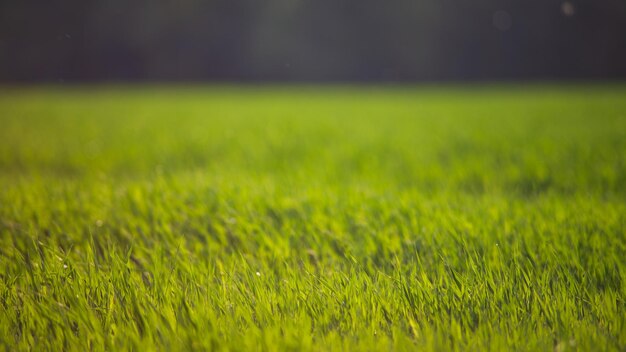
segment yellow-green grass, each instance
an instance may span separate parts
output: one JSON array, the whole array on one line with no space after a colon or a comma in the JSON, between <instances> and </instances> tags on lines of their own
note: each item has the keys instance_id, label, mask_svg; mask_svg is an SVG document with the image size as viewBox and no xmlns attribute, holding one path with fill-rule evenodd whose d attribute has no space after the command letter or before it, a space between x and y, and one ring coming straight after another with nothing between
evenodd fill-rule
<instances>
[{"instance_id":1,"label":"yellow-green grass","mask_svg":"<svg viewBox=\"0 0 626 352\"><path fill-rule=\"evenodd\" d=\"M0 344L6 350L148 351L153 350L494 350L626 350L626 86L534 86L383 87L221 86L199 87L53 87L0 89Z\"/></svg>"}]
</instances>

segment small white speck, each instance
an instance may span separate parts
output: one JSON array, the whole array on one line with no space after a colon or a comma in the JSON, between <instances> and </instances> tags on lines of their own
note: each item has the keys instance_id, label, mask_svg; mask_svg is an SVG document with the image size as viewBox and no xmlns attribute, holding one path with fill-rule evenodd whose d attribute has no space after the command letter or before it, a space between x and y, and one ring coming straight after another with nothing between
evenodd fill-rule
<instances>
[{"instance_id":1,"label":"small white speck","mask_svg":"<svg viewBox=\"0 0 626 352\"><path fill-rule=\"evenodd\" d=\"M568 1L564 1L561 6L561 10L562 14L568 17L570 17L574 15L575 13L575 9L574 5L570 2Z\"/></svg>"},{"instance_id":2,"label":"small white speck","mask_svg":"<svg viewBox=\"0 0 626 352\"><path fill-rule=\"evenodd\" d=\"M63 267L65 269L69 268L68 267L68 265L64 264Z\"/></svg>"},{"instance_id":3,"label":"small white speck","mask_svg":"<svg viewBox=\"0 0 626 352\"><path fill-rule=\"evenodd\" d=\"M257 271L256 274L256 275L260 277L261 275L261 273Z\"/></svg>"}]
</instances>

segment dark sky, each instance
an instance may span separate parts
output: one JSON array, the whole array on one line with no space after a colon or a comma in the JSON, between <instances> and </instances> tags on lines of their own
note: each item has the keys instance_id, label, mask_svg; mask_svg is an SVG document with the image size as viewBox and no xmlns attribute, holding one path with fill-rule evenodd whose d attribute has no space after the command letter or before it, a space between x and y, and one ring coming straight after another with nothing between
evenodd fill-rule
<instances>
[{"instance_id":1,"label":"dark sky","mask_svg":"<svg viewBox=\"0 0 626 352\"><path fill-rule=\"evenodd\" d=\"M626 0L275 0L78 0L56 1L0 0L0 82L205 81L350 81L358 82L405 81L542 80L622 80L626 78Z\"/></svg>"}]
</instances>

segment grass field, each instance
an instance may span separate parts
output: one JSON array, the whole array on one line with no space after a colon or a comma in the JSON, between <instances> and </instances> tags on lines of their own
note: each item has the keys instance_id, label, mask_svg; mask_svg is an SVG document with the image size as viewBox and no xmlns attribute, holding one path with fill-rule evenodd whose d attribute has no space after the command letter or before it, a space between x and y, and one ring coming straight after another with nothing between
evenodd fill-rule
<instances>
[{"instance_id":1,"label":"grass field","mask_svg":"<svg viewBox=\"0 0 626 352\"><path fill-rule=\"evenodd\" d=\"M626 349L626 86L317 87L147 87L1 88L0 98L0 343L5 350L136 350L427 350L528 350L549 351Z\"/></svg>"}]
</instances>

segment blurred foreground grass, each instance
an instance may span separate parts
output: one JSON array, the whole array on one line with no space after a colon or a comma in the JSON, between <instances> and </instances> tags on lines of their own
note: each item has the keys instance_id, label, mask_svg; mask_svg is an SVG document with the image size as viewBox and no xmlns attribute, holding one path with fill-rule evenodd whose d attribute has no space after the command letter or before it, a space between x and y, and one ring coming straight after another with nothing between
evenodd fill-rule
<instances>
[{"instance_id":1,"label":"blurred foreground grass","mask_svg":"<svg viewBox=\"0 0 626 352\"><path fill-rule=\"evenodd\" d=\"M554 86L432 87L213 87L161 88L143 87L1 88L0 97L0 341L5 349L64 350L287 350L402 349L447 350L626 350L626 88L621 86L558 87Z\"/></svg>"}]
</instances>

